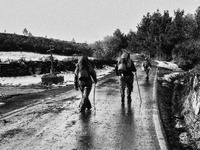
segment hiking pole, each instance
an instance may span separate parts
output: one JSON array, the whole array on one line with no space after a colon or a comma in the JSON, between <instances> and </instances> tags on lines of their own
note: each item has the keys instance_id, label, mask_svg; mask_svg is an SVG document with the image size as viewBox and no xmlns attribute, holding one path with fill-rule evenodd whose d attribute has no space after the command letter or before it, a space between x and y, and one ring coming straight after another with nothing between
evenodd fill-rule
<instances>
[{"instance_id":1,"label":"hiking pole","mask_svg":"<svg viewBox=\"0 0 200 150\"><path fill-rule=\"evenodd\" d=\"M95 90L96 84L94 83L93 96L93 103L95 112L96 112L95 101Z\"/></svg>"},{"instance_id":2,"label":"hiking pole","mask_svg":"<svg viewBox=\"0 0 200 150\"><path fill-rule=\"evenodd\" d=\"M141 109L142 102L141 93L140 95L140 90L138 82L138 80L136 72L135 73L137 84L138 89L140 100L140 107Z\"/></svg>"}]
</instances>

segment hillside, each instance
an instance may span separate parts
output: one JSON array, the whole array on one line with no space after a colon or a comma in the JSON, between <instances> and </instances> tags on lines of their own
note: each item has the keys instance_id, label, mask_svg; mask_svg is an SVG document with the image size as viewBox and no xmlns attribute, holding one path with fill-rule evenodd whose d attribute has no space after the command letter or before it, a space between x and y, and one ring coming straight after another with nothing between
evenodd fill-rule
<instances>
[{"instance_id":1,"label":"hillside","mask_svg":"<svg viewBox=\"0 0 200 150\"><path fill-rule=\"evenodd\" d=\"M47 50L51 49L49 48L54 48L53 54L54 53L55 54L68 56L77 55L86 54L90 57L92 53L89 48L88 44L84 43L79 43L67 41L63 41L55 39L50 39L42 37L25 36L21 35L13 34L0 33L0 51L11 52L9 51L14 51L33 52L43 54L48 54Z\"/></svg>"},{"instance_id":2,"label":"hillside","mask_svg":"<svg viewBox=\"0 0 200 150\"><path fill-rule=\"evenodd\" d=\"M50 39L41 37L26 36L14 34L10 34L0 33L0 68L1 72L0 73L0 77L7 77L24 76L36 74L42 74L49 73L51 65L50 55L48 51L49 49L53 49L52 53L53 53L54 62L53 64L56 72L67 71L73 71L79 55L80 56L83 55L92 56L92 51L89 47L87 43L77 43L74 41L68 42L70 41L63 41L54 39ZM114 61L98 60L94 60L92 57L88 57L92 60L93 65L98 69L103 67L103 65L113 65Z\"/></svg>"}]
</instances>

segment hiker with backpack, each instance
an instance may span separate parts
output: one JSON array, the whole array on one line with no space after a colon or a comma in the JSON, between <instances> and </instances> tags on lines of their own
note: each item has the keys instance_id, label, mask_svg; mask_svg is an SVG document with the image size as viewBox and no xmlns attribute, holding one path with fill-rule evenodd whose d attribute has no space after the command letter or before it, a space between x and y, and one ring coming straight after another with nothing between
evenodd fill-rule
<instances>
[{"instance_id":1,"label":"hiker with backpack","mask_svg":"<svg viewBox=\"0 0 200 150\"><path fill-rule=\"evenodd\" d=\"M146 57L144 62L142 63L142 67L146 74L146 80L150 79L149 78L149 72L152 66L150 62L148 57Z\"/></svg>"},{"instance_id":2,"label":"hiker with backpack","mask_svg":"<svg viewBox=\"0 0 200 150\"><path fill-rule=\"evenodd\" d=\"M134 76L133 72L135 72L137 71L133 61L130 58L130 53L126 52L128 51L123 51L123 52L118 61L115 68L116 74L118 77L119 75L119 84L120 88L121 100L122 105L124 104L125 98L125 90L127 87L127 100L128 104L130 104L132 100L131 97L131 93L133 90L133 86Z\"/></svg>"},{"instance_id":3,"label":"hiker with backpack","mask_svg":"<svg viewBox=\"0 0 200 150\"><path fill-rule=\"evenodd\" d=\"M75 73L74 71L75 76L74 81L74 86L77 91L79 88L82 94L82 98L80 104L80 112L84 112L87 107L87 110L90 110L91 108L92 107L89 99L89 95L91 91L92 87L92 85L93 81L96 85L97 81L96 73L91 63L87 57L86 56L82 56L79 60L76 66Z\"/></svg>"}]
</instances>

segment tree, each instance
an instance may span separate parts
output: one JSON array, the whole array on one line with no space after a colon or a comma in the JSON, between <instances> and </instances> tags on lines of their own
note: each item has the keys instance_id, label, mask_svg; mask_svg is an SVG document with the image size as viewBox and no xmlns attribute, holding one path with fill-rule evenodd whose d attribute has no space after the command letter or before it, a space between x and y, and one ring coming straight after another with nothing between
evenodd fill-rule
<instances>
[{"instance_id":1,"label":"tree","mask_svg":"<svg viewBox=\"0 0 200 150\"><path fill-rule=\"evenodd\" d=\"M137 36L136 33L131 30L130 30L128 34L127 35L127 48L128 50L133 52L137 52L137 48L139 47L139 44L137 40Z\"/></svg>"},{"instance_id":2,"label":"tree","mask_svg":"<svg viewBox=\"0 0 200 150\"><path fill-rule=\"evenodd\" d=\"M113 34L113 37L120 38L118 39L122 42L119 42L122 44L119 45L120 49L122 49L126 48L128 44L127 45L127 40L126 35L123 34L120 30L121 29L116 29Z\"/></svg>"},{"instance_id":3,"label":"tree","mask_svg":"<svg viewBox=\"0 0 200 150\"><path fill-rule=\"evenodd\" d=\"M77 43L76 42L74 38L72 38L71 42L73 43Z\"/></svg>"},{"instance_id":4,"label":"tree","mask_svg":"<svg viewBox=\"0 0 200 150\"><path fill-rule=\"evenodd\" d=\"M173 50L173 52L174 58L178 60L179 62L181 59L181 63L188 64L190 64L190 66L193 66L199 63L200 63L200 40L197 40L191 39L186 41L185 41L176 45L176 46Z\"/></svg>"},{"instance_id":5,"label":"tree","mask_svg":"<svg viewBox=\"0 0 200 150\"><path fill-rule=\"evenodd\" d=\"M181 11L179 8L177 11L174 11L175 18L174 19L172 22L170 29L168 33L169 33L169 37L172 43L173 41L174 45L179 43L180 42L184 41L185 39L184 23L184 10Z\"/></svg>"},{"instance_id":6,"label":"tree","mask_svg":"<svg viewBox=\"0 0 200 150\"><path fill-rule=\"evenodd\" d=\"M138 47L141 51L153 57L155 56L160 58L163 57L167 58L171 56L171 50L172 50L168 35L171 27L172 18L169 16L169 12L165 10L163 16L158 10L151 15L148 12L147 15L143 17L141 22L138 26L138 30L136 36L137 42L139 46Z\"/></svg>"},{"instance_id":7,"label":"tree","mask_svg":"<svg viewBox=\"0 0 200 150\"><path fill-rule=\"evenodd\" d=\"M163 15L161 19L160 32L160 34L158 40L157 51L157 55L159 58L166 57L164 58L171 57L171 53L172 49L171 44L168 37L168 33L170 29L172 21L172 17L169 16L169 11L165 10Z\"/></svg>"},{"instance_id":8,"label":"tree","mask_svg":"<svg viewBox=\"0 0 200 150\"><path fill-rule=\"evenodd\" d=\"M28 34L28 30L25 28L24 27L23 33L26 37Z\"/></svg>"},{"instance_id":9,"label":"tree","mask_svg":"<svg viewBox=\"0 0 200 150\"><path fill-rule=\"evenodd\" d=\"M112 36L108 36L104 37L104 39L101 43L103 49L104 50L100 52L104 55L105 60L106 59L115 59L118 55L118 54L121 50L122 49L127 47L127 39L126 35L123 34L120 30L121 29L116 29L113 34Z\"/></svg>"},{"instance_id":10,"label":"tree","mask_svg":"<svg viewBox=\"0 0 200 150\"><path fill-rule=\"evenodd\" d=\"M200 37L200 6L199 6L196 11L195 15L195 19L197 24L197 29L196 34L197 32L197 37Z\"/></svg>"},{"instance_id":11,"label":"tree","mask_svg":"<svg viewBox=\"0 0 200 150\"><path fill-rule=\"evenodd\" d=\"M90 45L90 49L91 48L93 52L93 56L97 58L104 59L105 57L104 58L105 54L103 47L103 43L100 41L96 41L96 42Z\"/></svg>"},{"instance_id":12,"label":"tree","mask_svg":"<svg viewBox=\"0 0 200 150\"><path fill-rule=\"evenodd\" d=\"M185 37L186 39L197 38L198 36L198 26L196 21L194 15L190 14L187 14L184 18L184 25Z\"/></svg>"},{"instance_id":13,"label":"tree","mask_svg":"<svg viewBox=\"0 0 200 150\"><path fill-rule=\"evenodd\" d=\"M31 32L30 33L29 31L28 36L33 37L33 36Z\"/></svg>"},{"instance_id":14,"label":"tree","mask_svg":"<svg viewBox=\"0 0 200 150\"><path fill-rule=\"evenodd\" d=\"M103 47L105 54L106 59L115 59L118 55L118 54L121 50L121 48L122 42L120 38L116 36L107 36L106 38L105 36L103 43Z\"/></svg>"},{"instance_id":15,"label":"tree","mask_svg":"<svg viewBox=\"0 0 200 150\"><path fill-rule=\"evenodd\" d=\"M137 37L138 41L140 44L140 51L145 53L149 53L150 55L150 47L151 43L150 38L150 32L151 16L150 14L149 11L145 17L144 15L140 23L137 27L138 31L137 29Z\"/></svg>"}]
</instances>

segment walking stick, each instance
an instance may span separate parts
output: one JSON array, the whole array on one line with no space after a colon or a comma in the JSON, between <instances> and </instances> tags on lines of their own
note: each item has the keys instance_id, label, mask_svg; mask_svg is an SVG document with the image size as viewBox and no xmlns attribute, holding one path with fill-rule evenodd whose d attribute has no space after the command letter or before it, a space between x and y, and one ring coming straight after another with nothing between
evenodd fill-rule
<instances>
[{"instance_id":1,"label":"walking stick","mask_svg":"<svg viewBox=\"0 0 200 150\"><path fill-rule=\"evenodd\" d=\"M95 101L95 90L96 84L94 83L93 98L93 103L95 112L96 112Z\"/></svg>"},{"instance_id":2,"label":"walking stick","mask_svg":"<svg viewBox=\"0 0 200 150\"><path fill-rule=\"evenodd\" d=\"M137 77L136 71L135 73L137 84L138 89L140 100L140 107L141 109L142 102L141 93L140 95L140 90Z\"/></svg>"}]
</instances>

